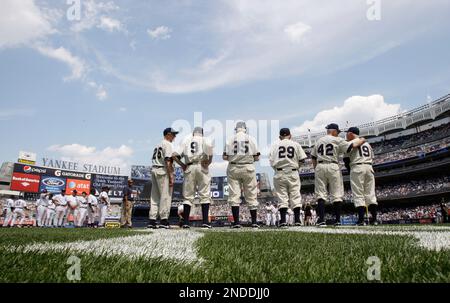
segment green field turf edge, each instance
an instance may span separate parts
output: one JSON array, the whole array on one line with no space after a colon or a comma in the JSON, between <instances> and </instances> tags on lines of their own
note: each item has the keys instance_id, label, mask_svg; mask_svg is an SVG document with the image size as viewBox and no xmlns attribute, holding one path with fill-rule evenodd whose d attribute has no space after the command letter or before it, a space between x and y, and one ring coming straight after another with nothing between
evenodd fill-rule
<instances>
[{"instance_id":1,"label":"green field turf edge","mask_svg":"<svg viewBox=\"0 0 450 303\"><path fill-rule=\"evenodd\" d=\"M369 266L365 263L369 257L376 256L382 261L381 272L381 282L450 282L450 251L429 251L418 247L414 238L408 236L311 234L286 231L276 231L267 233L241 232L205 232L205 236L196 243L199 256L205 261L200 265L196 265L161 259L138 259L132 261L120 256L106 257L84 254L80 255L82 267L81 283L95 282L137 282L141 283L154 282L193 283L238 282L262 282L277 283L328 282L339 283L368 282L366 273ZM67 283L66 273L70 265L66 264L68 257L72 255L71 251L54 253L50 252L29 254L7 252L1 247L46 241L67 242L136 235L135 231L121 230L24 230L0 230L0 249L2 256L0 263L0 282L56 282Z\"/></svg>"}]
</instances>

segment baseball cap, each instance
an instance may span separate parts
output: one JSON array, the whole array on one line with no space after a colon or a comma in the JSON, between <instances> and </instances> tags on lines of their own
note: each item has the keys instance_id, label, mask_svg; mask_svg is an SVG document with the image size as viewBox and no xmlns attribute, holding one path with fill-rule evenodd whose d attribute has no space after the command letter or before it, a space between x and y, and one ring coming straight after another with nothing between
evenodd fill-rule
<instances>
[{"instance_id":1,"label":"baseball cap","mask_svg":"<svg viewBox=\"0 0 450 303\"><path fill-rule=\"evenodd\" d=\"M280 136L283 137L290 136L291 134L290 129L288 128L282 128L280 131Z\"/></svg>"},{"instance_id":2,"label":"baseball cap","mask_svg":"<svg viewBox=\"0 0 450 303\"><path fill-rule=\"evenodd\" d=\"M330 124L325 128L328 130L338 130L336 131L341 132L341 130L339 128L338 124L332 123Z\"/></svg>"},{"instance_id":3,"label":"baseball cap","mask_svg":"<svg viewBox=\"0 0 450 303\"><path fill-rule=\"evenodd\" d=\"M350 132L354 134L359 136L360 135L360 131L359 128L355 127L352 127L348 129L347 132L347 133Z\"/></svg>"},{"instance_id":4,"label":"baseball cap","mask_svg":"<svg viewBox=\"0 0 450 303\"><path fill-rule=\"evenodd\" d=\"M176 131L172 128L166 128L163 133L164 135L165 136L169 134L171 134L176 135L180 133Z\"/></svg>"},{"instance_id":5,"label":"baseball cap","mask_svg":"<svg viewBox=\"0 0 450 303\"><path fill-rule=\"evenodd\" d=\"M203 135L204 131L202 127L195 127L193 133L195 134L199 134Z\"/></svg>"},{"instance_id":6,"label":"baseball cap","mask_svg":"<svg viewBox=\"0 0 450 303\"><path fill-rule=\"evenodd\" d=\"M237 121L236 128L237 129L247 129L246 123L242 121L238 122Z\"/></svg>"}]
</instances>

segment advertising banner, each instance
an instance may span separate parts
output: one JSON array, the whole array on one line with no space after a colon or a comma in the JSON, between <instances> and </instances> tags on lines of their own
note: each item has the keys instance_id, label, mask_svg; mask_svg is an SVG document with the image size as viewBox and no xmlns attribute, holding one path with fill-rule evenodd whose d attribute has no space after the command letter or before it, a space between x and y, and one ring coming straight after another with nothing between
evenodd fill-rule
<instances>
[{"instance_id":1,"label":"advertising banner","mask_svg":"<svg viewBox=\"0 0 450 303\"><path fill-rule=\"evenodd\" d=\"M28 192L35 193L39 192L40 176L38 175L29 174L21 173L14 172L12 177L11 184L11 190L15 191Z\"/></svg>"},{"instance_id":2,"label":"advertising banner","mask_svg":"<svg viewBox=\"0 0 450 303\"><path fill-rule=\"evenodd\" d=\"M122 198L123 196L124 189L127 187L128 177L124 176L106 175L92 175L92 186L96 191L98 195L102 188L106 186L110 188L109 196L113 198Z\"/></svg>"},{"instance_id":3,"label":"advertising banner","mask_svg":"<svg viewBox=\"0 0 450 303\"><path fill-rule=\"evenodd\" d=\"M40 183L39 192L41 192L45 190L50 193L59 193L63 190L66 189L66 179L57 177L49 176L43 176Z\"/></svg>"},{"instance_id":4,"label":"advertising banner","mask_svg":"<svg viewBox=\"0 0 450 303\"><path fill-rule=\"evenodd\" d=\"M66 191L69 195L73 190L75 190L79 193L77 194L80 195L84 192L89 195L91 183L89 180L67 179L66 186Z\"/></svg>"}]
</instances>

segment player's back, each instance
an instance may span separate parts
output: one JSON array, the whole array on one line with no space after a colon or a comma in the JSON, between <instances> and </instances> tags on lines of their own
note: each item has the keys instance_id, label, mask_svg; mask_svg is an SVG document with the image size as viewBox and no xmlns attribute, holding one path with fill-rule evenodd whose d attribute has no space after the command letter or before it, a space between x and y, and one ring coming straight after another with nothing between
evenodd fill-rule
<instances>
[{"instance_id":1,"label":"player's back","mask_svg":"<svg viewBox=\"0 0 450 303\"><path fill-rule=\"evenodd\" d=\"M338 163L340 157L345 151L346 143L344 139L340 137L335 137L330 135L326 135L318 140L312 151L312 156L317 158L318 163Z\"/></svg>"},{"instance_id":2,"label":"player's back","mask_svg":"<svg viewBox=\"0 0 450 303\"><path fill-rule=\"evenodd\" d=\"M202 136L197 136L188 136L184 141L181 147L182 148L181 152L181 156L184 157L185 163L197 163L205 160L208 156L212 156L212 150L211 143L207 139Z\"/></svg>"},{"instance_id":3,"label":"player's back","mask_svg":"<svg viewBox=\"0 0 450 303\"><path fill-rule=\"evenodd\" d=\"M349 146L347 151L349 151L350 163L351 166L361 164L372 164L374 155L371 145L367 142L366 142L357 149L353 149L351 145L352 145L354 141L352 141L348 143L348 147Z\"/></svg>"},{"instance_id":4,"label":"player's back","mask_svg":"<svg viewBox=\"0 0 450 303\"><path fill-rule=\"evenodd\" d=\"M153 152L152 161L152 165L155 167L165 167L166 159L171 158L173 153L173 147L172 143L164 139L156 146Z\"/></svg>"},{"instance_id":5,"label":"player's back","mask_svg":"<svg viewBox=\"0 0 450 303\"><path fill-rule=\"evenodd\" d=\"M277 141L272 148L271 155L271 165L276 169L281 169L290 168L299 170L300 165L300 161L306 159L307 157L303 149L300 144L294 141L289 139Z\"/></svg>"},{"instance_id":6,"label":"player's back","mask_svg":"<svg viewBox=\"0 0 450 303\"><path fill-rule=\"evenodd\" d=\"M233 137L228 140L225 150L225 153L228 157L229 162L233 164L233 163L240 164L253 164L255 160L254 161L254 157L259 155L257 147L256 140L245 132L237 132Z\"/></svg>"}]
</instances>

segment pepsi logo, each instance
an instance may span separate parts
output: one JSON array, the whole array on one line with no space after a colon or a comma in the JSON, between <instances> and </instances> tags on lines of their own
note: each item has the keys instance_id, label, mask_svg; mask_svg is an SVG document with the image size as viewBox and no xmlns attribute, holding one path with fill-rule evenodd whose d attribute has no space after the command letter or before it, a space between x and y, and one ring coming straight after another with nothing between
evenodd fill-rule
<instances>
[{"instance_id":1,"label":"pepsi logo","mask_svg":"<svg viewBox=\"0 0 450 303\"><path fill-rule=\"evenodd\" d=\"M25 173L29 173L32 172L32 167L30 166L24 166L23 169Z\"/></svg>"}]
</instances>

